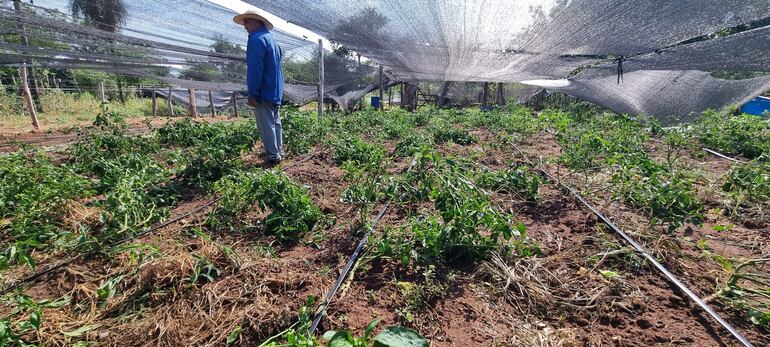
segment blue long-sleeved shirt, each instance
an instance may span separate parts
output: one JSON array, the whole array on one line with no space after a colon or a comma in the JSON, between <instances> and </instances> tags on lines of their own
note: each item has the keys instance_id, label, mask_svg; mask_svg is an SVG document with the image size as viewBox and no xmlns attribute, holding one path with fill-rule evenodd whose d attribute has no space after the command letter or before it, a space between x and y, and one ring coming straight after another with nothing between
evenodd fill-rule
<instances>
[{"instance_id":1,"label":"blue long-sleeved shirt","mask_svg":"<svg viewBox=\"0 0 770 347\"><path fill-rule=\"evenodd\" d=\"M281 66L281 52L279 47L275 42L273 37L267 29L264 28L253 33L249 34L249 38L247 46L247 77L248 95L256 99L257 102L270 102L280 106L283 92L283 78Z\"/></svg>"}]
</instances>

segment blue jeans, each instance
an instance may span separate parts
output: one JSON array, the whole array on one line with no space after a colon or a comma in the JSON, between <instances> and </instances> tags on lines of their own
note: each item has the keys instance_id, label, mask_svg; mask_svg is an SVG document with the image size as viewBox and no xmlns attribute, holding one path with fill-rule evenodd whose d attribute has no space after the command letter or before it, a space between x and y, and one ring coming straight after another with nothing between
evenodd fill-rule
<instances>
[{"instance_id":1,"label":"blue jeans","mask_svg":"<svg viewBox=\"0 0 770 347\"><path fill-rule=\"evenodd\" d=\"M256 121L268 160L281 160L283 153L282 128L278 105L263 102L259 102L255 108L255 113Z\"/></svg>"}]
</instances>

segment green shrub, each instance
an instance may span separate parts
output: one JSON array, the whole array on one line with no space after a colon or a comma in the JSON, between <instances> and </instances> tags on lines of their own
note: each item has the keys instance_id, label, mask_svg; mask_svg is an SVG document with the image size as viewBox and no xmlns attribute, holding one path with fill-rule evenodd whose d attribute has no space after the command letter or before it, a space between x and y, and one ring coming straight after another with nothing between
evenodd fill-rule
<instances>
[{"instance_id":1,"label":"green shrub","mask_svg":"<svg viewBox=\"0 0 770 347\"><path fill-rule=\"evenodd\" d=\"M256 204L264 211L270 211L268 215L262 220L265 232L276 235L279 240L283 242L297 240L304 233L312 230L321 218L320 210L313 203L306 190L293 183L285 174L261 170L255 170L246 172L239 172L215 183L214 189L219 195L221 199L209 217L209 225L214 229L233 231L239 226L239 216Z\"/></svg>"},{"instance_id":2,"label":"green shrub","mask_svg":"<svg viewBox=\"0 0 770 347\"><path fill-rule=\"evenodd\" d=\"M529 201L536 201L538 196L539 186L541 182L541 178L538 174L531 172L531 169L525 166L511 164L507 170L501 171L484 171L478 174L476 178L476 183L479 187L517 195L522 198Z\"/></svg>"},{"instance_id":3,"label":"green shrub","mask_svg":"<svg viewBox=\"0 0 770 347\"><path fill-rule=\"evenodd\" d=\"M732 115L727 111L708 110L703 112L699 120L689 128L690 133L702 144L715 150L732 155L741 155L750 159L758 158L764 154L769 154L764 158L770 158L770 123L760 117L746 114Z\"/></svg>"}]
</instances>

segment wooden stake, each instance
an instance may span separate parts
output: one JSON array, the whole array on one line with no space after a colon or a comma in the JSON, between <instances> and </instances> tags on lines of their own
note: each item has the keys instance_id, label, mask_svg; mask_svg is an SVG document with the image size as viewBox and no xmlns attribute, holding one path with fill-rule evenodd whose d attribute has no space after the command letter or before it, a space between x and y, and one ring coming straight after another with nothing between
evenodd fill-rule
<instances>
[{"instance_id":1,"label":"wooden stake","mask_svg":"<svg viewBox=\"0 0 770 347\"><path fill-rule=\"evenodd\" d=\"M14 75L13 74L11 75L13 84L15 87L19 85L18 84L16 80Z\"/></svg>"},{"instance_id":2,"label":"wooden stake","mask_svg":"<svg viewBox=\"0 0 770 347\"><path fill-rule=\"evenodd\" d=\"M384 111L384 73L383 66L380 65L379 70L379 109L380 111Z\"/></svg>"},{"instance_id":3,"label":"wooden stake","mask_svg":"<svg viewBox=\"0 0 770 347\"><path fill-rule=\"evenodd\" d=\"M174 111L172 99L172 89L173 88L169 87L167 100L169 111L170 116L175 116Z\"/></svg>"},{"instance_id":4,"label":"wooden stake","mask_svg":"<svg viewBox=\"0 0 770 347\"><path fill-rule=\"evenodd\" d=\"M57 78L54 77L53 79L54 83L56 89L60 89L60 86Z\"/></svg>"},{"instance_id":5,"label":"wooden stake","mask_svg":"<svg viewBox=\"0 0 770 347\"><path fill-rule=\"evenodd\" d=\"M99 84L99 95L102 107L102 111L105 112L107 112L107 108L108 109L105 95L104 84L105 83L101 82Z\"/></svg>"},{"instance_id":6,"label":"wooden stake","mask_svg":"<svg viewBox=\"0 0 770 347\"><path fill-rule=\"evenodd\" d=\"M22 89L25 100L32 119L32 124L36 130L40 130L40 126L37 117L35 106L29 87L27 76L27 69L26 64L20 68L20 77L22 81Z\"/></svg>"},{"instance_id":7,"label":"wooden stake","mask_svg":"<svg viewBox=\"0 0 770 347\"><path fill-rule=\"evenodd\" d=\"M489 82L484 82L483 84L482 103L482 107L486 108L488 106L487 99L488 101L489 87Z\"/></svg>"},{"instance_id":8,"label":"wooden stake","mask_svg":"<svg viewBox=\"0 0 770 347\"><path fill-rule=\"evenodd\" d=\"M197 110L196 106L195 90L191 89L188 89L189 101L190 105L189 110L189 115L195 118L197 117Z\"/></svg>"},{"instance_id":9,"label":"wooden stake","mask_svg":"<svg viewBox=\"0 0 770 347\"><path fill-rule=\"evenodd\" d=\"M214 105L213 96L212 91L208 91L208 93L210 104L211 112L211 116L214 117L216 116L216 111Z\"/></svg>"},{"instance_id":10,"label":"wooden stake","mask_svg":"<svg viewBox=\"0 0 770 347\"><path fill-rule=\"evenodd\" d=\"M319 52L318 73L318 106L317 110L319 118L323 116L324 106L324 97L325 93L324 86L325 78L324 53L323 42L321 38L318 41Z\"/></svg>"},{"instance_id":11,"label":"wooden stake","mask_svg":"<svg viewBox=\"0 0 770 347\"><path fill-rule=\"evenodd\" d=\"M157 101L157 93L155 89L156 88L153 88L152 95L152 115L153 117L157 117L158 108Z\"/></svg>"},{"instance_id":12,"label":"wooden stake","mask_svg":"<svg viewBox=\"0 0 770 347\"><path fill-rule=\"evenodd\" d=\"M235 92L233 92L232 99L233 108L234 112L234 117L239 117L238 111L237 98L237 93Z\"/></svg>"}]
</instances>

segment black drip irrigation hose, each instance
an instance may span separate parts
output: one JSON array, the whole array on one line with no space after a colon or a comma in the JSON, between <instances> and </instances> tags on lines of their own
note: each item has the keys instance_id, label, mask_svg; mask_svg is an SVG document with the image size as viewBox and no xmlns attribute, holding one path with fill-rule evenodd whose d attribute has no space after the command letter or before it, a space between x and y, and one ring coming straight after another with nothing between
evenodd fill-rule
<instances>
[{"instance_id":1,"label":"black drip irrigation hose","mask_svg":"<svg viewBox=\"0 0 770 347\"><path fill-rule=\"evenodd\" d=\"M311 325L308 329L308 335L312 336L315 332L324 316L329 305L349 273L358 260L358 258L370 235L381 220L389 207L391 206L392 202L390 201L384 205L377 215L372 221L371 226L364 234L343 270L333 286L327 293L323 301L319 306L315 314ZM412 170L417 161L416 155L412 160L408 169L407 172Z\"/></svg>"},{"instance_id":2,"label":"black drip irrigation hose","mask_svg":"<svg viewBox=\"0 0 770 347\"><path fill-rule=\"evenodd\" d=\"M652 256L637 242L632 238L573 189L554 177L544 169L539 168L539 171L545 175L549 180L555 183L571 194L601 220L635 249L637 253L641 255L657 269L672 284L679 290L684 293L738 340L744 347L753 347L753 345L738 331L684 284L679 279ZM519 147L514 144L512 145L520 154L524 160L534 167L535 165L524 153Z\"/></svg>"},{"instance_id":3,"label":"black drip irrigation hose","mask_svg":"<svg viewBox=\"0 0 770 347\"><path fill-rule=\"evenodd\" d=\"M357 262L363 248L367 242L369 236L376 226L380 221L391 204L389 201L379 212L377 216L372 221L371 227L364 234L343 270L333 286L327 293L323 301L320 305L316 312L311 325L308 330L308 334L312 336L317 329L320 322L326 314L326 310L339 289L355 264Z\"/></svg>"},{"instance_id":4,"label":"black drip irrigation hose","mask_svg":"<svg viewBox=\"0 0 770 347\"><path fill-rule=\"evenodd\" d=\"M55 264L45 269L30 275L7 286L0 291L0 296L7 294L22 285L35 283L39 278L71 264L80 259L97 254L100 251L91 251L89 252L81 253L75 256ZM218 197L188 212L156 225L144 231L117 241L107 248L113 248L149 234L197 213L216 203L222 199L222 197ZM280 169L284 172L291 168L309 160L321 152L317 151L308 155L304 158Z\"/></svg>"}]
</instances>

